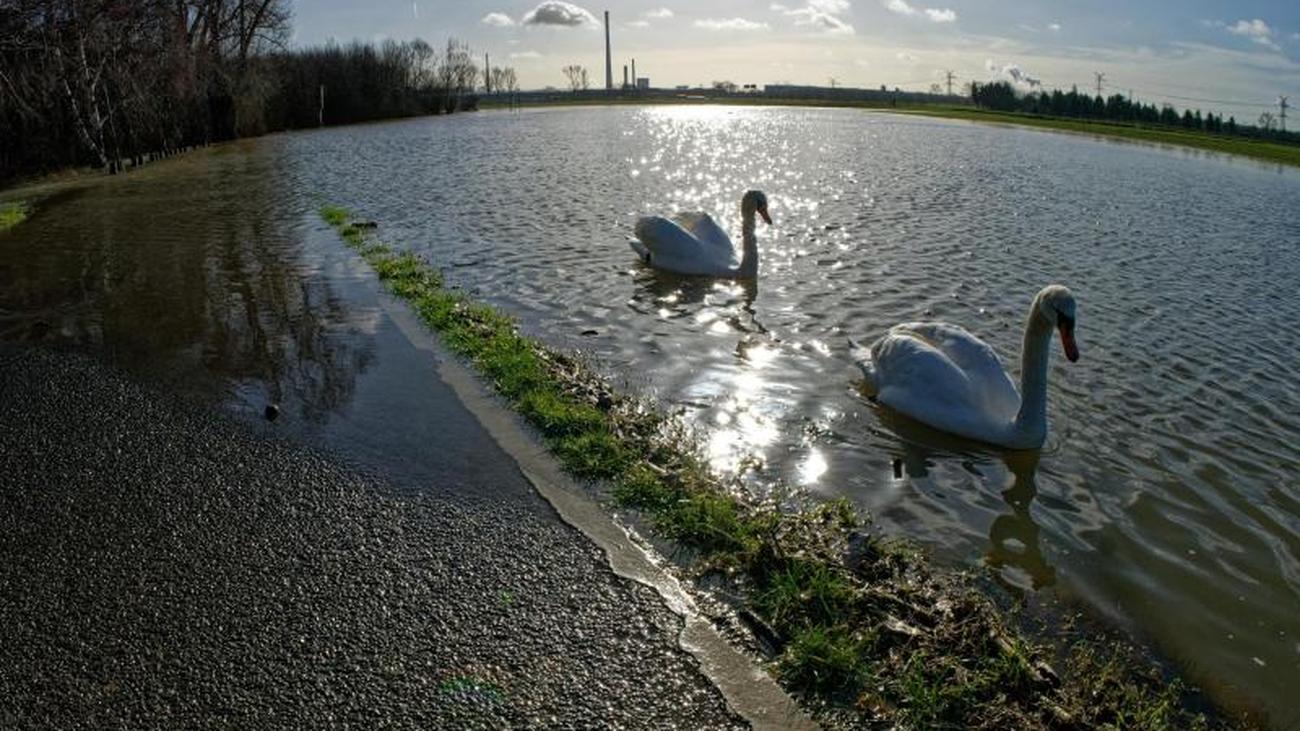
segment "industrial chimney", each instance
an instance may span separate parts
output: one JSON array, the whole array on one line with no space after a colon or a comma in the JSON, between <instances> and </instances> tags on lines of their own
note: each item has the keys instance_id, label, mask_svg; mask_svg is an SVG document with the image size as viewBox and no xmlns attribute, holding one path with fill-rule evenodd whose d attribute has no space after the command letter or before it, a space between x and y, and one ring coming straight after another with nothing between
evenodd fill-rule
<instances>
[{"instance_id":1,"label":"industrial chimney","mask_svg":"<svg viewBox=\"0 0 1300 731\"><path fill-rule=\"evenodd\" d=\"M634 58L631 61L631 88L635 89L637 84L636 77L636 62Z\"/></svg>"},{"instance_id":2,"label":"industrial chimney","mask_svg":"<svg viewBox=\"0 0 1300 731\"><path fill-rule=\"evenodd\" d=\"M604 15L606 50L606 87L607 91L613 91L612 60L611 56L610 35L609 11L605 10Z\"/></svg>"}]
</instances>

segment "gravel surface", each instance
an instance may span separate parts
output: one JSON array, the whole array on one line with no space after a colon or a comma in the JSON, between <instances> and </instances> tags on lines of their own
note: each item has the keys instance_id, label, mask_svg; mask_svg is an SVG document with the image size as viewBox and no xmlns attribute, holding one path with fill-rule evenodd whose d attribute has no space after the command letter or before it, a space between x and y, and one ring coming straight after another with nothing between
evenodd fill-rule
<instances>
[{"instance_id":1,"label":"gravel surface","mask_svg":"<svg viewBox=\"0 0 1300 731\"><path fill-rule=\"evenodd\" d=\"M491 499L393 489L384 480L262 429L144 388L84 356L45 350L0 349L0 728L65 728L389 726L431 728L743 728L676 639L682 623L651 590L613 575L591 543L528 500L497 495Z\"/></svg>"}]
</instances>

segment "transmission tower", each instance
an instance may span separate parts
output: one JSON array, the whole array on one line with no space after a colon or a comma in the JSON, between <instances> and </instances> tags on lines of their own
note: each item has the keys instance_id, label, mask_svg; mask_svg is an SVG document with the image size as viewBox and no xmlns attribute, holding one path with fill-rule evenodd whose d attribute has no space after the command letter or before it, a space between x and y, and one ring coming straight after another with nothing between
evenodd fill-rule
<instances>
[{"instance_id":1,"label":"transmission tower","mask_svg":"<svg viewBox=\"0 0 1300 731\"><path fill-rule=\"evenodd\" d=\"M1096 79L1096 83L1097 95L1099 98L1102 94L1102 85L1106 75L1102 72L1093 72Z\"/></svg>"},{"instance_id":2,"label":"transmission tower","mask_svg":"<svg viewBox=\"0 0 1300 731\"><path fill-rule=\"evenodd\" d=\"M953 71L949 70L945 72L947 87L948 96L952 96L952 86L953 82L956 77Z\"/></svg>"},{"instance_id":3,"label":"transmission tower","mask_svg":"<svg viewBox=\"0 0 1300 731\"><path fill-rule=\"evenodd\" d=\"M1281 96L1280 94L1278 103L1280 111L1279 115L1281 131L1286 132L1286 127L1287 110L1289 107L1288 96Z\"/></svg>"}]
</instances>

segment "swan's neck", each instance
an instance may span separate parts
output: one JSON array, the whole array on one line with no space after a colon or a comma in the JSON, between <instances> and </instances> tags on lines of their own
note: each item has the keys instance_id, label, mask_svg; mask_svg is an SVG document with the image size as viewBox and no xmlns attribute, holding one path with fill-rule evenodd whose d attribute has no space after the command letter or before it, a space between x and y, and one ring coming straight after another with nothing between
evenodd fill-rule
<instances>
[{"instance_id":1,"label":"swan's neck","mask_svg":"<svg viewBox=\"0 0 1300 731\"><path fill-rule=\"evenodd\" d=\"M1013 427L1017 437L1028 446L1039 446L1045 437L1047 428L1047 377L1052 329L1051 323L1042 315L1036 300L1028 317L1022 347L1021 380L1021 406Z\"/></svg>"},{"instance_id":2,"label":"swan's neck","mask_svg":"<svg viewBox=\"0 0 1300 731\"><path fill-rule=\"evenodd\" d=\"M742 214L742 256L738 273L741 278L756 278L759 258L757 245L755 211L745 210Z\"/></svg>"}]
</instances>

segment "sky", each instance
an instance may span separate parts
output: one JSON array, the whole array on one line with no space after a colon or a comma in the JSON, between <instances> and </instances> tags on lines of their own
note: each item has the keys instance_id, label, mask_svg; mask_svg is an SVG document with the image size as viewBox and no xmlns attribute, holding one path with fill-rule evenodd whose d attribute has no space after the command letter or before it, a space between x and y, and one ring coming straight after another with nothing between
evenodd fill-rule
<instances>
[{"instance_id":1,"label":"sky","mask_svg":"<svg viewBox=\"0 0 1300 731\"><path fill-rule=\"evenodd\" d=\"M615 81L621 83L623 65L635 57L638 76L649 77L653 86L706 85L716 80L759 85L781 83L901 88L925 91L954 71L957 85L971 81L1010 80L1022 88L1096 89L1096 73L1103 73L1102 94L1123 93L1143 101L1215 111L1253 122L1266 108L1276 112L1278 94L1288 94L1300 106L1300 3L1295 0L1240 0L1232 3L1197 0L813 0L614 0L567 2L560 0L295 0L294 44L422 38L437 46L451 36L467 43L479 54L489 52L493 64L514 66L522 88L565 87L563 67L574 63L588 67L594 86L603 84L604 46L599 20L603 11L610 11Z\"/></svg>"}]
</instances>

